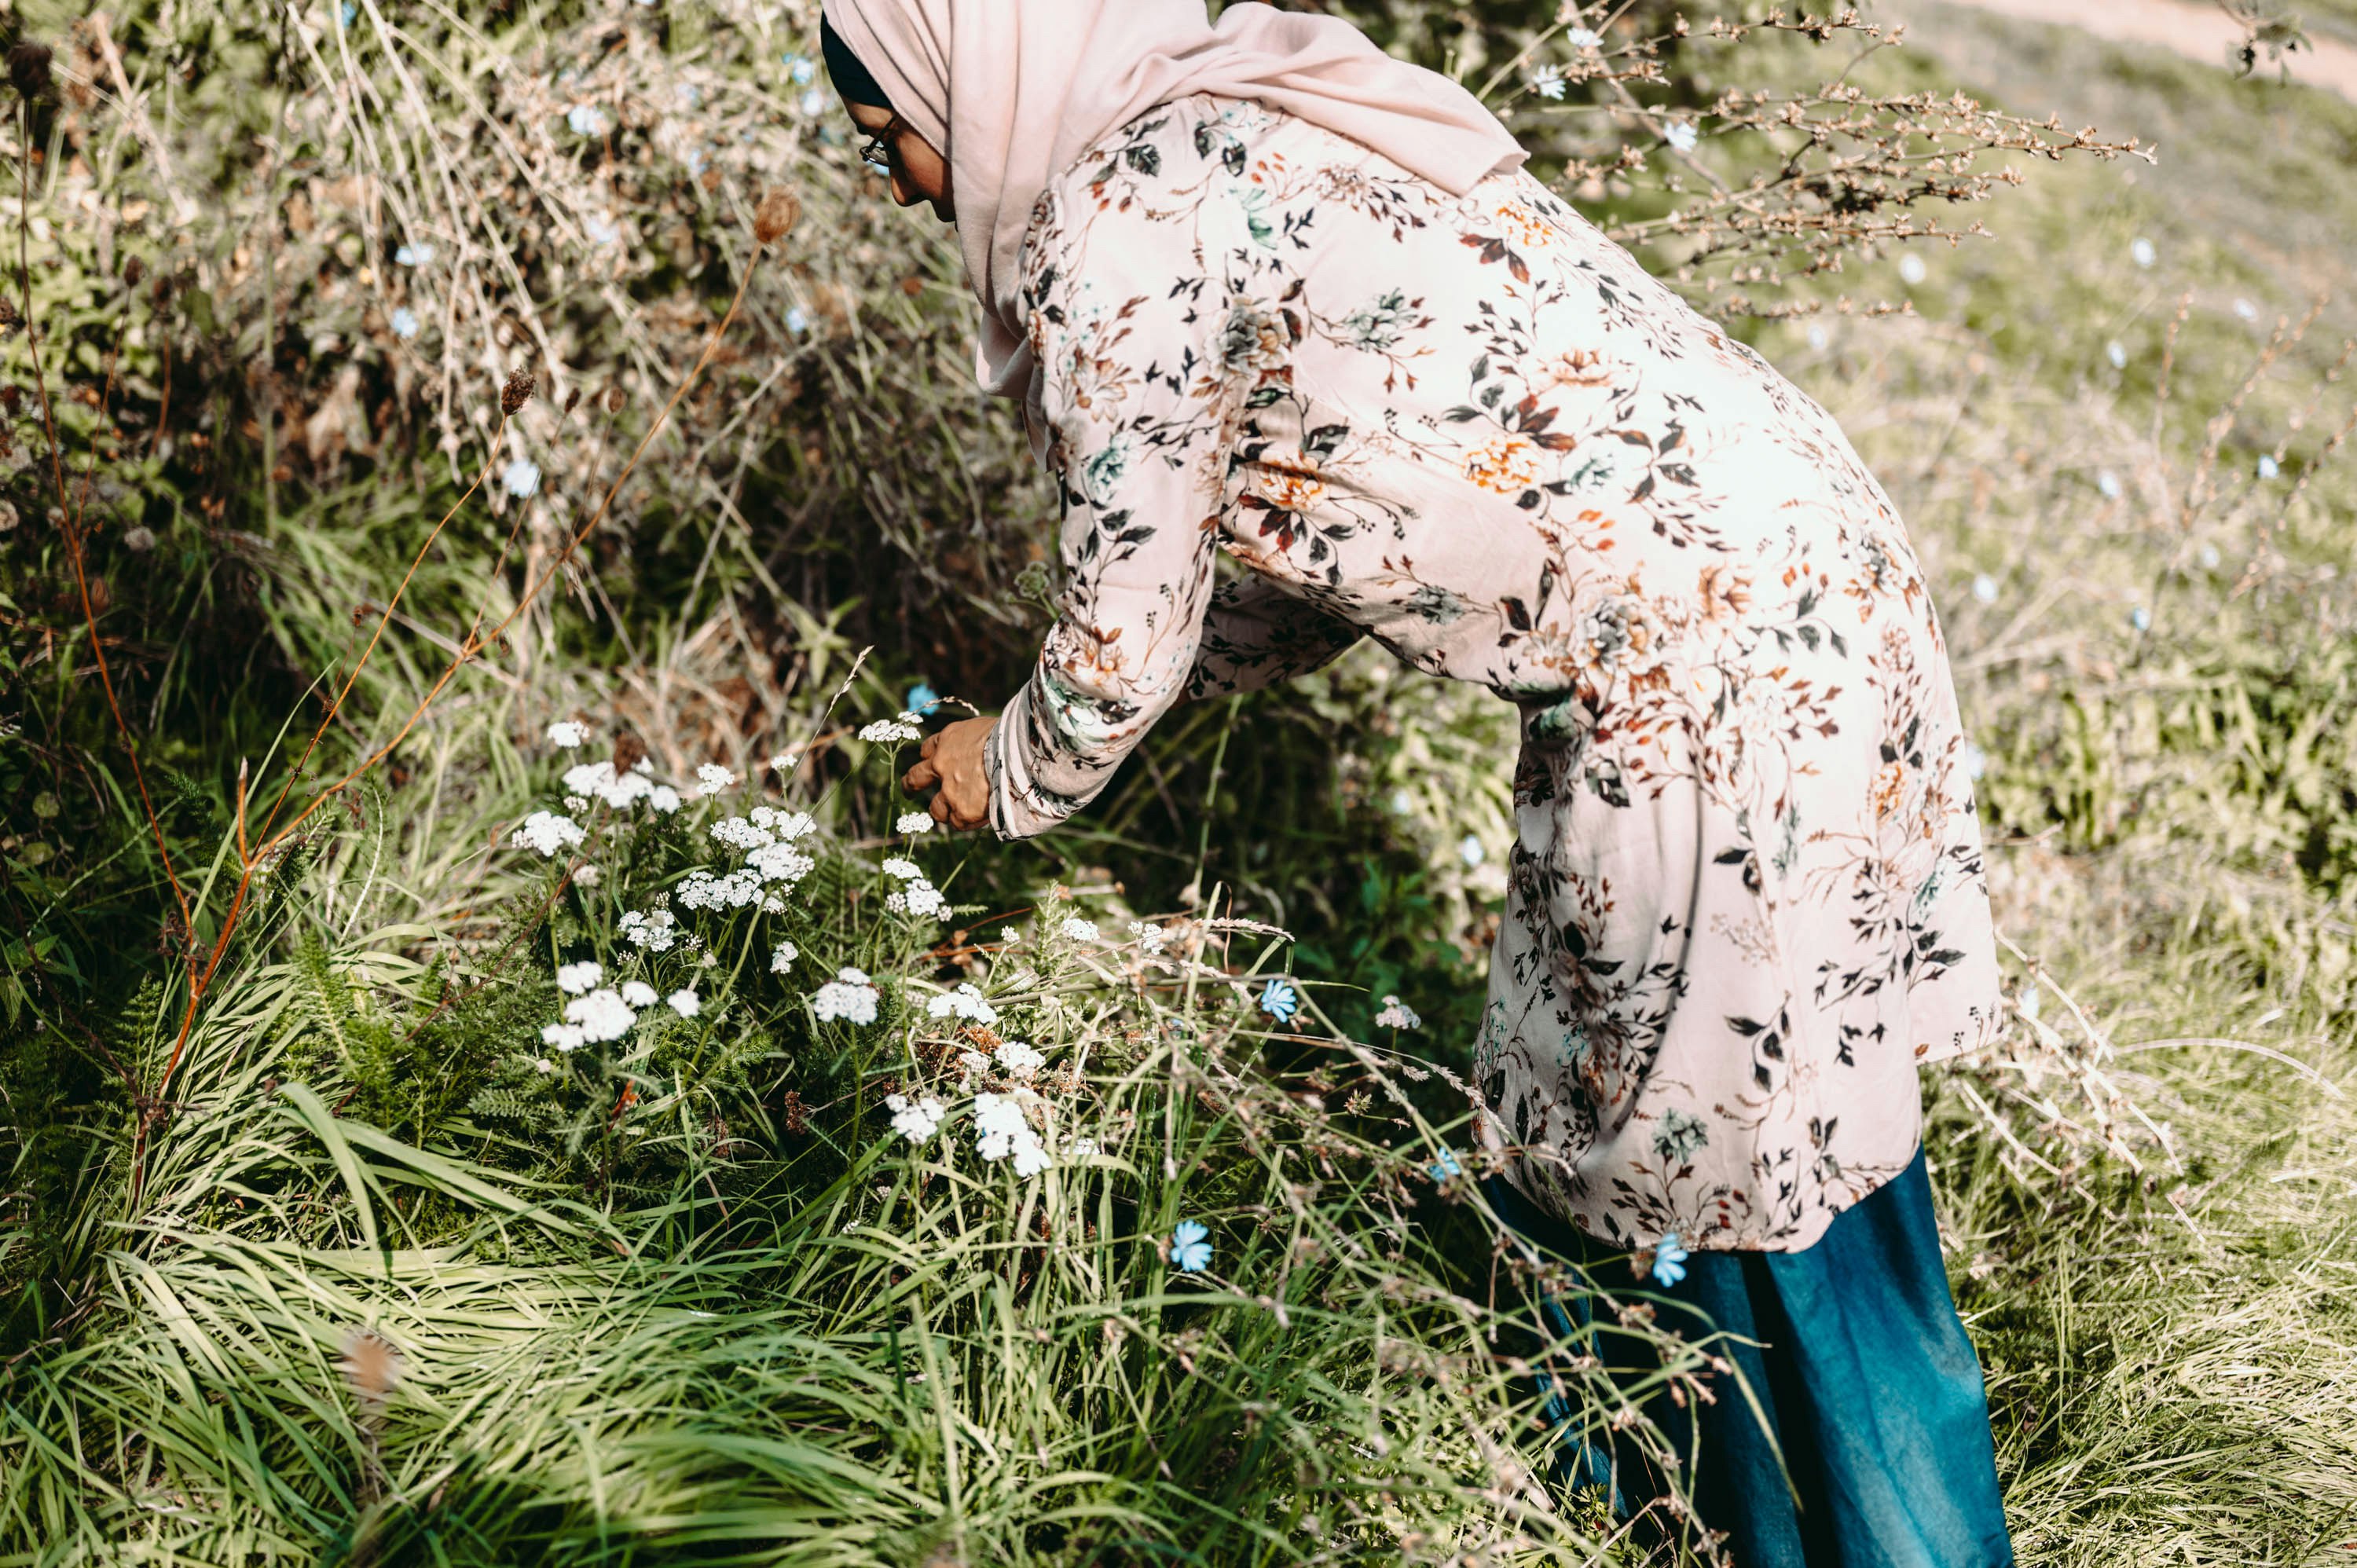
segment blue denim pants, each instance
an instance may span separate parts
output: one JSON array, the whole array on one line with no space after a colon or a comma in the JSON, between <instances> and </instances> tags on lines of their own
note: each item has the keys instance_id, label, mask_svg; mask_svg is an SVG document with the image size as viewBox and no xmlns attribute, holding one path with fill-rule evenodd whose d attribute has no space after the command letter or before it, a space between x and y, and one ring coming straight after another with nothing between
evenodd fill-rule
<instances>
[{"instance_id":1,"label":"blue denim pants","mask_svg":"<svg viewBox=\"0 0 2357 1568\"><path fill-rule=\"evenodd\" d=\"M1982 1371L1954 1306L1940 1251L1921 1149L1904 1173L1837 1217L1816 1244L1800 1252L1695 1251L1676 1286L1642 1285L1657 1305L1657 1323L1712 1349L1738 1369L1752 1397L1717 1375L1711 1402L1674 1403L1663 1390L1631 1394L1682 1459L1696 1515L1708 1530L1727 1532L1726 1550L1738 1568L2008 1568L2014 1558L2002 1509ZM1568 1424L1570 1409L1549 1407L1566 1427L1557 1476L1571 1487L1609 1487L1616 1514L1668 1489L1652 1463L1628 1435L1591 1442ZM1501 1219L1547 1251L1592 1270L1619 1294L1631 1283L1626 1255L1595 1241L1491 1176L1484 1190ZM1585 1296L1542 1302L1552 1328L1598 1356L1614 1380L1631 1386L1659 1364L1640 1337L1590 1316ZM1673 1539L1654 1513L1639 1522L1654 1545Z\"/></svg>"}]
</instances>

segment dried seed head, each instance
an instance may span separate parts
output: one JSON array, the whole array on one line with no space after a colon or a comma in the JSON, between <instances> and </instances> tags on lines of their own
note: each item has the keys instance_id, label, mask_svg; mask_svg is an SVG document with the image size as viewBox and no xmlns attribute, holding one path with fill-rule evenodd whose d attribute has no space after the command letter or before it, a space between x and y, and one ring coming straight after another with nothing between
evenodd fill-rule
<instances>
[{"instance_id":1,"label":"dried seed head","mask_svg":"<svg viewBox=\"0 0 2357 1568\"><path fill-rule=\"evenodd\" d=\"M127 259L123 269L124 280L127 287L136 287L145 274L144 263L141 258L135 255Z\"/></svg>"},{"instance_id":2,"label":"dried seed head","mask_svg":"<svg viewBox=\"0 0 2357 1568\"><path fill-rule=\"evenodd\" d=\"M611 767L618 777L632 770L648 755L646 746L633 734L624 731L617 735Z\"/></svg>"},{"instance_id":3,"label":"dried seed head","mask_svg":"<svg viewBox=\"0 0 2357 1568\"><path fill-rule=\"evenodd\" d=\"M11 331L20 325L21 319L15 305L4 296L0 296L0 332Z\"/></svg>"},{"instance_id":4,"label":"dried seed head","mask_svg":"<svg viewBox=\"0 0 2357 1568\"><path fill-rule=\"evenodd\" d=\"M577 385L568 392L564 405L564 412L569 415L578 406L583 395L581 388Z\"/></svg>"},{"instance_id":5,"label":"dried seed head","mask_svg":"<svg viewBox=\"0 0 2357 1568\"><path fill-rule=\"evenodd\" d=\"M500 405L503 415L512 416L532 399L535 387L535 380L532 372L527 370L519 369L509 377L501 392Z\"/></svg>"},{"instance_id":6,"label":"dried seed head","mask_svg":"<svg viewBox=\"0 0 2357 1568\"><path fill-rule=\"evenodd\" d=\"M341 1368L364 1407L373 1408L382 1406L397 1382L401 1372L400 1357L393 1346L371 1331L356 1330L347 1337Z\"/></svg>"},{"instance_id":7,"label":"dried seed head","mask_svg":"<svg viewBox=\"0 0 2357 1568\"><path fill-rule=\"evenodd\" d=\"M0 385L0 409L4 409L7 416L12 419L17 416L20 411L22 392L20 388L13 384Z\"/></svg>"},{"instance_id":8,"label":"dried seed head","mask_svg":"<svg viewBox=\"0 0 2357 1568\"><path fill-rule=\"evenodd\" d=\"M754 220L754 231L758 242L764 245L774 243L792 230L799 219L801 205L798 196L789 187L773 187L766 191L757 208Z\"/></svg>"},{"instance_id":9,"label":"dried seed head","mask_svg":"<svg viewBox=\"0 0 2357 1568\"><path fill-rule=\"evenodd\" d=\"M627 401L627 395L622 388L618 384L609 387L605 395L605 405L608 413L619 413Z\"/></svg>"},{"instance_id":10,"label":"dried seed head","mask_svg":"<svg viewBox=\"0 0 2357 1568\"><path fill-rule=\"evenodd\" d=\"M20 40L8 50L6 59L10 82L21 98L30 101L46 95L50 89L52 51L46 46L28 40Z\"/></svg>"}]
</instances>

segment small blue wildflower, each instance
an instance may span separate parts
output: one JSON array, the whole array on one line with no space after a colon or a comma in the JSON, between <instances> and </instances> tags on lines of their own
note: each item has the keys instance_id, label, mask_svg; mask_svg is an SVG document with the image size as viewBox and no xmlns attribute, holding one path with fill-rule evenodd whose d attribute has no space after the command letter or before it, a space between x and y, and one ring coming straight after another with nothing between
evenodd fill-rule
<instances>
[{"instance_id":1,"label":"small blue wildflower","mask_svg":"<svg viewBox=\"0 0 2357 1568\"><path fill-rule=\"evenodd\" d=\"M566 124L575 133L585 137L602 136L609 127L610 120L602 109L593 104L577 104L567 112Z\"/></svg>"},{"instance_id":2,"label":"small blue wildflower","mask_svg":"<svg viewBox=\"0 0 2357 1568\"><path fill-rule=\"evenodd\" d=\"M2133 607L2130 612L2129 618L2132 628L2139 633L2150 629L2151 618L2148 609L2140 605Z\"/></svg>"},{"instance_id":3,"label":"small blue wildflower","mask_svg":"<svg viewBox=\"0 0 2357 1568\"><path fill-rule=\"evenodd\" d=\"M508 465L502 474L503 486L510 494L518 498L528 498L537 490L541 478L541 471L535 464L525 458L516 458Z\"/></svg>"},{"instance_id":4,"label":"small blue wildflower","mask_svg":"<svg viewBox=\"0 0 2357 1568\"><path fill-rule=\"evenodd\" d=\"M2233 302L2233 310L2238 317L2246 321L2255 321L2259 313L2255 305L2246 298L2238 297Z\"/></svg>"},{"instance_id":5,"label":"small blue wildflower","mask_svg":"<svg viewBox=\"0 0 2357 1568\"><path fill-rule=\"evenodd\" d=\"M585 233L593 244L602 246L613 244L619 239L620 232L617 224L609 214L603 212L591 212L584 218Z\"/></svg>"},{"instance_id":6,"label":"small blue wildflower","mask_svg":"<svg viewBox=\"0 0 2357 1568\"><path fill-rule=\"evenodd\" d=\"M407 306L396 307L392 313L390 318L391 328L396 337L405 340L415 338L420 328L420 324L414 313Z\"/></svg>"},{"instance_id":7,"label":"small blue wildflower","mask_svg":"<svg viewBox=\"0 0 2357 1568\"><path fill-rule=\"evenodd\" d=\"M1299 1010L1299 994L1288 980L1281 977L1269 980L1259 999L1260 1009L1280 1022L1289 1022Z\"/></svg>"},{"instance_id":8,"label":"small blue wildflower","mask_svg":"<svg viewBox=\"0 0 2357 1568\"><path fill-rule=\"evenodd\" d=\"M942 701L938 693L926 682L920 682L908 689L903 705L905 711L923 714L929 714Z\"/></svg>"},{"instance_id":9,"label":"small blue wildflower","mask_svg":"<svg viewBox=\"0 0 2357 1568\"><path fill-rule=\"evenodd\" d=\"M828 95L819 89L811 88L802 94L799 102L799 107L802 114L811 118L819 118L827 113L829 106Z\"/></svg>"},{"instance_id":10,"label":"small blue wildflower","mask_svg":"<svg viewBox=\"0 0 2357 1568\"><path fill-rule=\"evenodd\" d=\"M1196 1273L1207 1270L1213 1257L1206 1226L1193 1220L1181 1220L1174 1228L1170 1255L1172 1263L1182 1272Z\"/></svg>"},{"instance_id":11,"label":"small blue wildflower","mask_svg":"<svg viewBox=\"0 0 2357 1568\"><path fill-rule=\"evenodd\" d=\"M2149 268L2155 264L2157 258L2157 250L2149 239L2140 236L2133 241L2130 247L2131 256L2136 265L2143 268Z\"/></svg>"},{"instance_id":12,"label":"small blue wildflower","mask_svg":"<svg viewBox=\"0 0 2357 1568\"><path fill-rule=\"evenodd\" d=\"M2257 461L2256 467L2257 477L2262 480L2271 480L2278 477L2280 470L2277 461L2272 455L2262 454Z\"/></svg>"},{"instance_id":13,"label":"small blue wildflower","mask_svg":"<svg viewBox=\"0 0 2357 1568\"><path fill-rule=\"evenodd\" d=\"M791 306L785 317L785 323L790 332L797 336L806 334L813 324L809 314L802 306Z\"/></svg>"},{"instance_id":14,"label":"small blue wildflower","mask_svg":"<svg viewBox=\"0 0 2357 1568\"><path fill-rule=\"evenodd\" d=\"M2127 350L2123 343L2115 339L2107 343L2105 350L2106 358L2115 369L2124 369L2127 361Z\"/></svg>"},{"instance_id":15,"label":"small blue wildflower","mask_svg":"<svg viewBox=\"0 0 2357 1568\"><path fill-rule=\"evenodd\" d=\"M1995 603L1999 594L1999 586L1993 575L1985 573L1975 575L1972 585L1973 597L1984 604Z\"/></svg>"},{"instance_id":16,"label":"small blue wildflower","mask_svg":"<svg viewBox=\"0 0 2357 1568\"><path fill-rule=\"evenodd\" d=\"M397 264L404 266L420 266L429 263L435 257L435 248L430 244L403 244L396 251L394 259Z\"/></svg>"},{"instance_id":17,"label":"small blue wildflower","mask_svg":"<svg viewBox=\"0 0 2357 1568\"><path fill-rule=\"evenodd\" d=\"M1675 121L1663 127L1663 138L1672 148L1682 154L1691 152L1698 143L1698 129L1691 122Z\"/></svg>"},{"instance_id":18,"label":"small blue wildflower","mask_svg":"<svg viewBox=\"0 0 2357 1568\"><path fill-rule=\"evenodd\" d=\"M1427 1166L1427 1170L1437 1184L1462 1175L1462 1167L1453 1150L1444 1147L1441 1151L1439 1156Z\"/></svg>"},{"instance_id":19,"label":"small blue wildflower","mask_svg":"<svg viewBox=\"0 0 2357 1568\"><path fill-rule=\"evenodd\" d=\"M2200 548L2199 558L2201 565L2206 569L2214 570L2221 564L2222 556L2218 548L2213 544L2206 543Z\"/></svg>"},{"instance_id":20,"label":"small blue wildflower","mask_svg":"<svg viewBox=\"0 0 2357 1568\"><path fill-rule=\"evenodd\" d=\"M353 0L343 0L339 11L339 24L342 28L349 29L355 24L357 17L357 6Z\"/></svg>"},{"instance_id":21,"label":"small blue wildflower","mask_svg":"<svg viewBox=\"0 0 2357 1568\"><path fill-rule=\"evenodd\" d=\"M2099 472L2097 478L2098 489L2106 499L2118 499L2123 493L2122 482L2113 471L2106 469Z\"/></svg>"},{"instance_id":22,"label":"small blue wildflower","mask_svg":"<svg viewBox=\"0 0 2357 1568\"><path fill-rule=\"evenodd\" d=\"M1653 1251L1652 1275L1658 1283L1665 1287L1674 1287L1686 1276L1684 1263L1691 1254L1680 1243L1677 1233L1674 1231L1664 1234Z\"/></svg>"},{"instance_id":23,"label":"small blue wildflower","mask_svg":"<svg viewBox=\"0 0 2357 1568\"><path fill-rule=\"evenodd\" d=\"M1541 66L1532 73L1529 82L1531 90L1541 96L1552 100L1565 99L1568 85L1561 67L1549 63Z\"/></svg>"},{"instance_id":24,"label":"small blue wildflower","mask_svg":"<svg viewBox=\"0 0 2357 1568\"><path fill-rule=\"evenodd\" d=\"M807 58L791 54L784 58L790 78L796 86L808 86L814 81L816 70L814 63Z\"/></svg>"},{"instance_id":25,"label":"small blue wildflower","mask_svg":"<svg viewBox=\"0 0 2357 1568\"><path fill-rule=\"evenodd\" d=\"M1461 839L1458 848L1460 858L1467 867L1478 867L1486 857L1486 850L1477 834L1468 833Z\"/></svg>"}]
</instances>

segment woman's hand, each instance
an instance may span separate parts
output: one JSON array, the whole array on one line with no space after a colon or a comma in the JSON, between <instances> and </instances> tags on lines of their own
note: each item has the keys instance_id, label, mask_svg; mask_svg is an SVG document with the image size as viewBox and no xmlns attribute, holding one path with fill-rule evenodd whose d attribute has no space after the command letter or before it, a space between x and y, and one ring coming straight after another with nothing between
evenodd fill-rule
<instances>
[{"instance_id":1,"label":"woman's hand","mask_svg":"<svg viewBox=\"0 0 2357 1568\"><path fill-rule=\"evenodd\" d=\"M923 740L920 761L904 775L902 784L912 792L937 789L929 808L932 820L956 831L983 828L989 820L990 793L984 764L985 745L996 720L987 715L955 722Z\"/></svg>"}]
</instances>

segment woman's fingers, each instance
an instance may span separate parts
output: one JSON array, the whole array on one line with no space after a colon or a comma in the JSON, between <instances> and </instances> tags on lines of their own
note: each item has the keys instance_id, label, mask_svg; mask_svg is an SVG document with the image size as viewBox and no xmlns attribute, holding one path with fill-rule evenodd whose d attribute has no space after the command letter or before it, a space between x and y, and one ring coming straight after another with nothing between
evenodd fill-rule
<instances>
[{"instance_id":1,"label":"woman's fingers","mask_svg":"<svg viewBox=\"0 0 2357 1568\"><path fill-rule=\"evenodd\" d=\"M940 775L930 757L930 739L926 760L921 760L904 774L902 781L904 787L913 793L934 788L940 781Z\"/></svg>"},{"instance_id":2,"label":"woman's fingers","mask_svg":"<svg viewBox=\"0 0 2357 1568\"><path fill-rule=\"evenodd\" d=\"M932 820L937 823L946 826L952 825L951 806L946 791L935 796L929 805L928 810Z\"/></svg>"}]
</instances>

